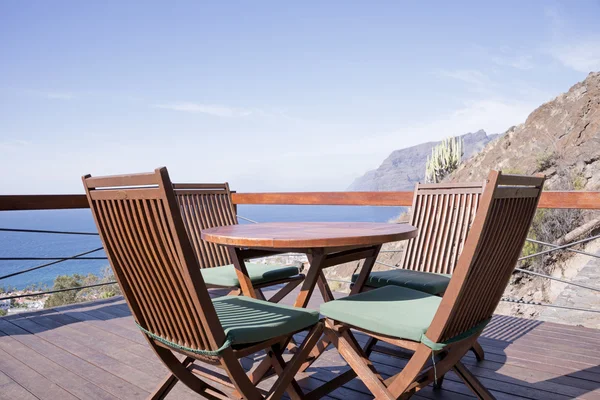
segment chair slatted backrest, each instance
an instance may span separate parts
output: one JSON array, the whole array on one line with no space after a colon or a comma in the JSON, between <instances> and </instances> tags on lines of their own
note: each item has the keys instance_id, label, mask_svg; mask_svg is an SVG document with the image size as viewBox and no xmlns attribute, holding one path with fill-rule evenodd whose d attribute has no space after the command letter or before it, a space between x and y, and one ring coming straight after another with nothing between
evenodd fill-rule
<instances>
[{"instance_id":1,"label":"chair slatted backrest","mask_svg":"<svg viewBox=\"0 0 600 400\"><path fill-rule=\"evenodd\" d=\"M452 274L475 216L485 184L486 183L416 184L412 207L412 214L410 224L419 229L419 236L408 241L400 263L400 268L424 272Z\"/></svg>"},{"instance_id":2,"label":"chair slatted backrest","mask_svg":"<svg viewBox=\"0 0 600 400\"><path fill-rule=\"evenodd\" d=\"M201 237L201 232L205 229L221 226L233 225L238 223L234 206L231 200L231 193L228 184L199 184L192 183L188 184L173 184L186 229L195 251L201 268L209 268L227 265L232 263L226 247L205 241Z\"/></svg>"},{"instance_id":3,"label":"chair slatted backrest","mask_svg":"<svg viewBox=\"0 0 600 400\"><path fill-rule=\"evenodd\" d=\"M166 168L159 168L154 173L100 177L83 176L83 181L92 213L109 260L126 299L138 324L154 334L182 346L202 350L215 350L225 341L224 332L214 309L184 227Z\"/></svg>"},{"instance_id":4,"label":"chair slatted backrest","mask_svg":"<svg viewBox=\"0 0 600 400\"><path fill-rule=\"evenodd\" d=\"M487 320L491 317L499 302L514 270L536 211L545 178L534 176L503 175L496 171L491 171L481 201L480 207L449 285L427 335L432 340L442 342L466 332Z\"/></svg>"}]
</instances>

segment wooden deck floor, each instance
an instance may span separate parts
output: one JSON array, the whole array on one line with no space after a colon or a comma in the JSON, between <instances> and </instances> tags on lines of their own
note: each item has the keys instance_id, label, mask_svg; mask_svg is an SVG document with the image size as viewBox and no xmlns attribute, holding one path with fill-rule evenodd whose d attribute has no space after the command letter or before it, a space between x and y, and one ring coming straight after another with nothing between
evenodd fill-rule
<instances>
[{"instance_id":1,"label":"wooden deck floor","mask_svg":"<svg viewBox=\"0 0 600 400\"><path fill-rule=\"evenodd\" d=\"M167 372L154 355L133 322L127 307L121 297L106 300L0 318L0 399L143 399ZM499 399L600 399L600 331L551 323L497 316L487 328L481 342L486 352L486 361L478 364L470 354L463 361ZM312 389L346 370L347 366L334 349L330 348L316 364L298 378L302 387ZM472 398L471 393L454 374L447 374L442 391L434 392L429 386L412 398L423 399L461 399ZM349 400L372 398L362 383L356 379L331 394L329 398ZM405 364L403 360L375 353L372 358L380 372L386 376L396 373ZM192 399L197 397L182 384L178 384L168 397L172 399ZM309 307L316 308L321 300L316 292ZM245 367L250 368L253 360L245 359ZM296 293L292 293L286 300L291 303Z\"/></svg>"}]
</instances>

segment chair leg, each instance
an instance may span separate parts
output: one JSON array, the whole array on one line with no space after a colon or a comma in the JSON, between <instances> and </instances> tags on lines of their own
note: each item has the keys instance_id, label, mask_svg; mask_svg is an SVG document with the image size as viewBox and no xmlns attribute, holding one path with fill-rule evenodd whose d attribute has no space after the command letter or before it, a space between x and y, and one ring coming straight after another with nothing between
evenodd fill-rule
<instances>
[{"instance_id":1,"label":"chair leg","mask_svg":"<svg viewBox=\"0 0 600 400\"><path fill-rule=\"evenodd\" d=\"M479 342L475 341L471 349L471 350L474 354L478 362L479 361L483 361L484 359L484 351Z\"/></svg>"},{"instance_id":2,"label":"chair leg","mask_svg":"<svg viewBox=\"0 0 600 400\"><path fill-rule=\"evenodd\" d=\"M275 357L275 362L279 364L279 366L283 368L267 397L270 400L277 400L282 398L283 394L287 391L292 397L295 389L300 387L293 384L294 378L300 367L312 348L317 342L322 335L324 326L322 321L320 321L311 329L302 343L299 348L299 351L295 353L290 361L284 367L279 363L284 361L280 358L282 353L278 353L279 357ZM298 396L302 396L301 391Z\"/></svg>"},{"instance_id":3,"label":"chair leg","mask_svg":"<svg viewBox=\"0 0 600 400\"><path fill-rule=\"evenodd\" d=\"M335 331L326 328L326 333L330 338L342 356L375 397L377 399L395 400L396 399L382 381L381 377L377 373L370 361L364 355L361 348L356 346L351 333L348 329L338 335Z\"/></svg>"},{"instance_id":4,"label":"chair leg","mask_svg":"<svg viewBox=\"0 0 600 400\"><path fill-rule=\"evenodd\" d=\"M431 350L424 345L420 345L409 360L401 372L392 377L388 378L389 385L388 387L391 393L394 393L398 397L407 398L411 396L412 387L431 357Z\"/></svg>"},{"instance_id":5,"label":"chair leg","mask_svg":"<svg viewBox=\"0 0 600 400\"><path fill-rule=\"evenodd\" d=\"M272 362L273 367L277 374L277 375L281 376L284 372L285 368L285 362L281 355L281 351L279 350L279 346L273 346L273 349L270 355ZM293 400L301 400L303 397L302 390L296 380L292 378L289 388L287 390L289 397Z\"/></svg>"},{"instance_id":6,"label":"chair leg","mask_svg":"<svg viewBox=\"0 0 600 400\"><path fill-rule=\"evenodd\" d=\"M156 400L163 399L170 391L174 387L178 380L177 378L173 373L169 373L157 387L150 395L148 399L151 400ZM186 368L193 363L194 359L190 357L188 357L180 364Z\"/></svg>"},{"instance_id":7,"label":"chair leg","mask_svg":"<svg viewBox=\"0 0 600 400\"><path fill-rule=\"evenodd\" d=\"M495 398L489 391L459 360L453 368L456 373L473 392L479 399L486 400L494 400Z\"/></svg>"},{"instance_id":8,"label":"chair leg","mask_svg":"<svg viewBox=\"0 0 600 400\"><path fill-rule=\"evenodd\" d=\"M172 374L166 377L154 392L150 394L149 399L155 400L164 398L174 386L177 381L181 381L193 391L207 398L217 398L206 393L207 389L213 390L218 393L223 393L209 385L197 377L191 372L187 368L192 362L189 357L185 359L183 363L179 361L175 355L169 350L162 347L158 346L151 341L149 341L152 347L155 352Z\"/></svg>"},{"instance_id":9,"label":"chair leg","mask_svg":"<svg viewBox=\"0 0 600 400\"><path fill-rule=\"evenodd\" d=\"M257 288L254 289L256 294L257 298L261 300L266 301L266 299L261 289Z\"/></svg>"},{"instance_id":10,"label":"chair leg","mask_svg":"<svg viewBox=\"0 0 600 400\"><path fill-rule=\"evenodd\" d=\"M299 279L297 280L293 280L288 283L280 290L276 293L268 300L269 302L278 303L286 296L298 286L302 281L303 280Z\"/></svg>"}]
</instances>

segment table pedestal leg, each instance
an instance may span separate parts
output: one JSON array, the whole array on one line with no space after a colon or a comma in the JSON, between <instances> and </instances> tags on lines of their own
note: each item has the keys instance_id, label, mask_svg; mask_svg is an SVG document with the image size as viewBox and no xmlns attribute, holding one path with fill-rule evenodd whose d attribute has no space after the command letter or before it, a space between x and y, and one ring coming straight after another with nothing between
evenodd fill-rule
<instances>
[{"instance_id":1,"label":"table pedestal leg","mask_svg":"<svg viewBox=\"0 0 600 400\"><path fill-rule=\"evenodd\" d=\"M372 256L367 257L364 262L359 276L351 292L351 295L360 292L365 284L378 256L381 246L378 246L375 250ZM311 352L310 357L304 362L299 371L304 372L313 363L317 360L320 355L324 352L331 342L327 336L324 335ZM326 279L322 270L319 272L318 285L323 297L324 302L333 301L334 297L327 283Z\"/></svg>"},{"instance_id":2,"label":"table pedestal leg","mask_svg":"<svg viewBox=\"0 0 600 400\"><path fill-rule=\"evenodd\" d=\"M373 256L367 257L364 262L358 277L353 286L350 295L356 294L361 292L368 279L369 276L374 266L380 251L381 247L382 246L378 246Z\"/></svg>"},{"instance_id":3,"label":"table pedestal leg","mask_svg":"<svg viewBox=\"0 0 600 400\"><path fill-rule=\"evenodd\" d=\"M250 279L249 274L245 265L245 262L240 249L233 247L227 247L231 259L234 265L237 276L240 284L240 288L244 296L255 298L260 298L256 293L252 283Z\"/></svg>"},{"instance_id":4,"label":"table pedestal leg","mask_svg":"<svg viewBox=\"0 0 600 400\"><path fill-rule=\"evenodd\" d=\"M320 250L313 250L309 255L310 268L304 280L298 296L294 305L295 307L306 308L312 294L319 278L321 278L322 272L322 264L325 260L326 256L323 251L319 249ZM250 378L252 382L256 385L268 374L272 367L272 363L268 355L252 372ZM282 347L288 344L286 340L286 343L282 343ZM323 284L328 285L325 281Z\"/></svg>"}]
</instances>

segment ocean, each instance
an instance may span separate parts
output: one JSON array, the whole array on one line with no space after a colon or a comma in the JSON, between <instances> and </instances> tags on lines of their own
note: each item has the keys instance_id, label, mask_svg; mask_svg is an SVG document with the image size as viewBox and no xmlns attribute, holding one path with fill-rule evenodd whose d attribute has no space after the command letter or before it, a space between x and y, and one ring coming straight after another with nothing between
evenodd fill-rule
<instances>
[{"instance_id":1,"label":"ocean","mask_svg":"<svg viewBox=\"0 0 600 400\"><path fill-rule=\"evenodd\" d=\"M402 213L404 207L325 206L285 206L243 205L238 207L238 215L260 222L322 221L331 222L386 222ZM101 246L99 238L95 236L8 232L0 231L0 258L29 257L69 257ZM0 212L0 228L71 231L84 232L97 232L89 210L50 210L48 211L10 211ZM21 289L31 285L46 285L51 287L56 276L61 275L79 274L86 275L90 273L99 274L108 264L107 260L71 260L9 278L0 280L0 288L8 288ZM47 263L53 261L12 261L0 260L0 276ZM89 256L106 256L102 250Z\"/></svg>"}]
</instances>

